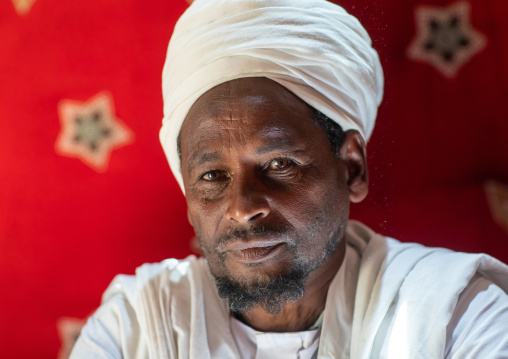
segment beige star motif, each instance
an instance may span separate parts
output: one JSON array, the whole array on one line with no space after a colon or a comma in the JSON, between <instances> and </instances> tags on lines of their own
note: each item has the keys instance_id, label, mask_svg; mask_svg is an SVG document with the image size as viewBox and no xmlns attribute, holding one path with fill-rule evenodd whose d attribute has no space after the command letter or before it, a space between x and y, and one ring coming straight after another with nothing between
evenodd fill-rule
<instances>
[{"instance_id":1,"label":"beige star motif","mask_svg":"<svg viewBox=\"0 0 508 359\"><path fill-rule=\"evenodd\" d=\"M24 15L28 13L36 0L12 0L15 9L19 15Z\"/></svg>"},{"instance_id":2,"label":"beige star motif","mask_svg":"<svg viewBox=\"0 0 508 359\"><path fill-rule=\"evenodd\" d=\"M61 129L55 145L55 150L60 155L79 158L86 164L98 172L104 172L108 166L111 152L115 149L133 142L134 136L131 130L119 119L115 117L113 100L110 94L106 92L102 92L87 101L82 103L70 100L62 100L58 106Z\"/></svg>"},{"instance_id":3,"label":"beige star motif","mask_svg":"<svg viewBox=\"0 0 508 359\"><path fill-rule=\"evenodd\" d=\"M79 336L82 329L86 322L86 319L80 319L65 317L63 317L57 320L57 327L58 333L61 343L61 347L58 354L58 359L68 359L73 348Z\"/></svg>"},{"instance_id":4,"label":"beige star motif","mask_svg":"<svg viewBox=\"0 0 508 359\"><path fill-rule=\"evenodd\" d=\"M415 60L429 63L437 69L445 76L451 78L455 76L460 68L485 47L486 43L485 37L477 31L473 29L470 23L470 4L467 2L459 2L447 7L440 7L420 6L416 8L415 13L417 32L407 50L408 57Z\"/></svg>"},{"instance_id":5,"label":"beige star motif","mask_svg":"<svg viewBox=\"0 0 508 359\"><path fill-rule=\"evenodd\" d=\"M496 223L497 223L508 233L508 185L495 181L488 181L485 185L485 190L487 198L491 211L493 217Z\"/></svg>"}]
</instances>

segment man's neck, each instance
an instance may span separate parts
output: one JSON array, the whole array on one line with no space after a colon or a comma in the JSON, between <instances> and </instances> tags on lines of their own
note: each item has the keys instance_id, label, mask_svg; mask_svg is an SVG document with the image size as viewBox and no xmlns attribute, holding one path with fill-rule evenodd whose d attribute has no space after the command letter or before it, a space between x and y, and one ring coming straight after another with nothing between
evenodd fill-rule
<instances>
[{"instance_id":1,"label":"man's neck","mask_svg":"<svg viewBox=\"0 0 508 359\"><path fill-rule=\"evenodd\" d=\"M275 315L267 313L260 305L256 306L248 311L237 314L236 317L243 322L256 330L266 332L293 332L307 330L316 322L325 307L328 290L337 272L342 264L344 258L346 245L343 240L333 255L319 268L312 272L306 280L305 291L304 295L296 301L289 301L283 308L279 314Z\"/></svg>"}]
</instances>

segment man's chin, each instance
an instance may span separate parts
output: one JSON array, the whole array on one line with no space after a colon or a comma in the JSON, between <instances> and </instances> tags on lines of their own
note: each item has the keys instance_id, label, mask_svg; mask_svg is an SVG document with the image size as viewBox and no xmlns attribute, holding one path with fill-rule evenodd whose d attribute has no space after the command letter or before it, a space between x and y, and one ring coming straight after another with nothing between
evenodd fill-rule
<instances>
[{"instance_id":1,"label":"man's chin","mask_svg":"<svg viewBox=\"0 0 508 359\"><path fill-rule=\"evenodd\" d=\"M295 301L301 297L304 293L305 285L305 280L308 273L295 267L291 272L282 274L270 275L266 273L259 274L249 273L248 277L237 276L237 272L233 278L231 275L223 276L218 276L214 275L219 296L228 301L229 308L234 312L240 312L247 311L258 305L262 307L267 313L274 314L278 314L285 304L289 301Z\"/></svg>"}]
</instances>

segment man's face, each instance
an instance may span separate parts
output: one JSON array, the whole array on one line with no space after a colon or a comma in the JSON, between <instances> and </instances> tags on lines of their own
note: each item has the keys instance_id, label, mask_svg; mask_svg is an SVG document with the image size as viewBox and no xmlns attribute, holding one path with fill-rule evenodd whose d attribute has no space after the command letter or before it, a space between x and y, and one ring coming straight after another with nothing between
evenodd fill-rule
<instances>
[{"instance_id":1,"label":"man's face","mask_svg":"<svg viewBox=\"0 0 508 359\"><path fill-rule=\"evenodd\" d=\"M313 121L310 108L301 100L276 82L263 78L245 78L219 85L201 96L188 113L181 131L182 173L185 187L189 219L194 228L211 271L221 284L237 286L249 294L270 287L276 297L294 299L295 295L285 296L277 291L281 286L292 287L295 278L302 283L311 272L325 264L342 241L349 211L349 192L347 183L347 171L341 159L333 153L325 132Z\"/></svg>"}]
</instances>

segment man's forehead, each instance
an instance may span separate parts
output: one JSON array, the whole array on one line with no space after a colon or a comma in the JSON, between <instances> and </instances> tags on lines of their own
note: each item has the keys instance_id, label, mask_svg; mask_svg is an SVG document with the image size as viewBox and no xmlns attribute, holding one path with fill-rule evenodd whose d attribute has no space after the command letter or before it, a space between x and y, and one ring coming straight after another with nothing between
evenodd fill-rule
<instances>
[{"instance_id":1,"label":"man's forehead","mask_svg":"<svg viewBox=\"0 0 508 359\"><path fill-rule=\"evenodd\" d=\"M273 80L263 77L248 77L228 81L220 84L207 91L197 99L191 107L187 116L197 112L202 112L220 109L220 110L229 109L234 110L238 104L249 104L250 106L265 107L282 106L290 110L296 109L303 106L307 107L306 103L286 88Z\"/></svg>"},{"instance_id":2,"label":"man's forehead","mask_svg":"<svg viewBox=\"0 0 508 359\"><path fill-rule=\"evenodd\" d=\"M291 134L291 129L297 125L295 122L297 117L300 121L306 117L311 120L311 111L308 105L289 91L274 81L264 78L246 78L227 82L213 88L200 97L190 109L182 127L181 138L186 141L202 141L219 137L225 133L241 135L252 132L269 140L275 137L281 140L286 136Z\"/></svg>"},{"instance_id":3,"label":"man's forehead","mask_svg":"<svg viewBox=\"0 0 508 359\"><path fill-rule=\"evenodd\" d=\"M307 146L308 126L317 126L312 119L312 113L309 106L290 92L278 84L268 79L242 79L213 89L201 97L195 104L189 113L182 128L181 137L183 160L191 168L206 162L210 162L221 159L226 154L233 154L238 151L244 150L253 155L261 155L273 152L302 152ZM236 88L232 91L224 90L232 87Z\"/></svg>"},{"instance_id":4,"label":"man's forehead","mask_svg":"<svg viewBox=\"0 0 508 359\"><path fill-rule=\"evenodd\" d=\"M226 148L233 146L241 146L250 149L258 154L263 154L280 149L295 147L306 137L306 132L301 130L297 124L291 121L285 121L280 117L275 118L273 122L263 118L252 116L250 118L232 119L226 120L209 117L195 121L197 126L192 126L194 121L189 122L190 131L182 131L182 143L185 150L188 151L187 155L192 155L196 152L208 149Z\"/></svg>"}]
</instances>

